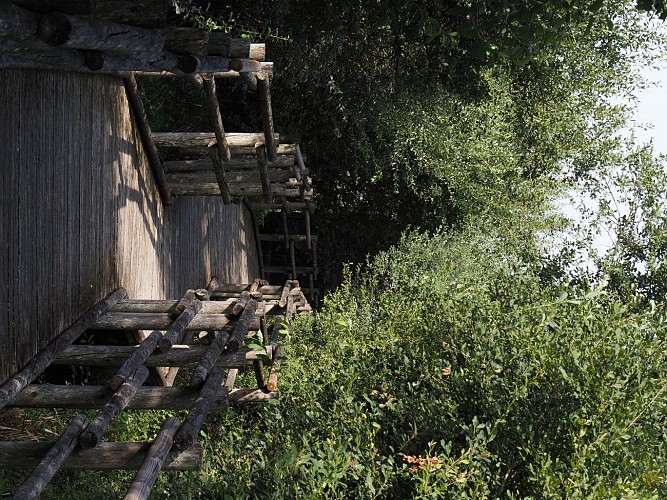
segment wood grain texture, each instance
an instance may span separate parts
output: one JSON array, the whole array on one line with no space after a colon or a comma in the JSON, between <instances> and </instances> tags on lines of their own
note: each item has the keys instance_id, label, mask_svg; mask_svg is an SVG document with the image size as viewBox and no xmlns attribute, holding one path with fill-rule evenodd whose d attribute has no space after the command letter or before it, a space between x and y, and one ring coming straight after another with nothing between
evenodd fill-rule
<instances>
[{"instance_id":1,"label":"wood grain texture","mask_svg":"<svg viewBox=\"0 0 667 500\"><path fill-rule=\"evenodd\" d=\"M225 206L219 196L176 199L171 207L163 208L126 98L123 80L111 76L36 70L0 70L0 189L0 301L0 384L20 369L53 338L118 285L127 289L130 298L155 299L179 299L188 288L204 287L215 274L224 282L250 282L259 274L251 218L243 205Z\"/></svg>"}]
</instances>

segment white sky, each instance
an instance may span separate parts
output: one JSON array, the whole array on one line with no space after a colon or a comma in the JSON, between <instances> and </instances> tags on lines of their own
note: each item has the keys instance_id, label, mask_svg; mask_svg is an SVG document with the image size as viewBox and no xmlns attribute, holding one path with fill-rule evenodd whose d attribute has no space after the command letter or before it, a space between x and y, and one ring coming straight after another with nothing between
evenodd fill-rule
<instances>
[{"instance_id":1,"label":"white sky","mask_svg":"<svg viewBox=\"0 0 667 500\"><path fill-rule=\"evenodd\" d=\"M641 73L650 81L657 82L656 86L645 90L638 94L639 104L636 111L635 117L635 121L639 123L652 124L653 128L649 130L636 130L635 133L642 143L652 140L656 153L660 153L667 154L667 68L664 63L662 67L656 70L645 70Z\"/></svg>"}]
</instances>

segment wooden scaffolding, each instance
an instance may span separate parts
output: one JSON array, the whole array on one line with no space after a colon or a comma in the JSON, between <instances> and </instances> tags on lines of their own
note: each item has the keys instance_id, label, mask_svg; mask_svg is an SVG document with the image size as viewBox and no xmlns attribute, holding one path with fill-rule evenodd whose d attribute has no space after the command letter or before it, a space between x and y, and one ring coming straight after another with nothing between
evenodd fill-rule
<instances>
[{"instance_id":1,"label":"wooden scaffolding","mask_svg":"<svg viewBox=\"0 0 667 500\"><path fill-rule=\"evenodd\" d=\"M0 407L87 409L100 409L93 419L78 414L55 442L0 442L0 468L33 469L15 493L13 498L36 498L60 469L137 469L126 498L146 498L161 468L192 471L201 465L202 447L195 441L209 411L224 412L229 404L265 402L278 397L278 374L285 352L278 342L280 328L291 323L293 315L313 313L297 282L289 281L279 287L258 279L250 284L225 284L214 278L206 289L188 290L180 300L152 300L128 299L123 288L112 292L57 337L22 370L0 388ZM102 442L102 438L112 421L123 411L148 409L190 410L183 423L175 416L168 417L153 443L121 442ZM115 367L107 385L62 385L33 383L51 365ZM91 345L71 345L86 331L97 329L121 332L129 330L153 330L141 344L130 346ZM152 367L167 367L174 382L176 370L188 368L186 383L181 386L159 387L144 386ZM237 373L252 369L256 382L255 387L235 387Z\"/></svg>"}]
</instances>

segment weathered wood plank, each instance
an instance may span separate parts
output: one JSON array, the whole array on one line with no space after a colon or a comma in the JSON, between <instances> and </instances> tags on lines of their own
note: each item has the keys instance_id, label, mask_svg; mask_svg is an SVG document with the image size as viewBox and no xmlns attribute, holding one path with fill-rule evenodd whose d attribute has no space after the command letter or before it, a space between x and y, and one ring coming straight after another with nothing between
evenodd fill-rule
<instances>
[{"instance_id":1,"label":"weathered wood plank","mask_svg":"<svg viewBox=\"0 0 667 500\"><path fill-rule=\"evenodd\" d=\"M68 348L54 360L54 365L112 366L120 366L141 347L143 343L139 346L74 345ZM144 360L145 366L152 367L160 366L193 367L198 363L207 350L206 346L174 345L167 353L153 353ZM246 366L251 364L259 355L266 354L271 355L272 346L268 345L267 352L253 350L243 347L234 353L224 352L218 358L216 365L225 368Z\"/></svg>"},{"instance_id":2,"label":"weathered wood plank","mask_svg":"<svg viewBox=\"0 0 667 500\"><path fill-rule=\"evenodd\" d=\"M62 469L69 470L135 470L139 468L150 447L150 443L136 442L102 442L97 447L87 450L76 448L63 464ZM11 470L21 470L35 467L54 444L49 442L2 441L0 445L0 469ZM192 447L168 456L163 467L164 470L197 470L201 467L203 452L201 443L194 443Z\"/></svg>"}]
</instances>

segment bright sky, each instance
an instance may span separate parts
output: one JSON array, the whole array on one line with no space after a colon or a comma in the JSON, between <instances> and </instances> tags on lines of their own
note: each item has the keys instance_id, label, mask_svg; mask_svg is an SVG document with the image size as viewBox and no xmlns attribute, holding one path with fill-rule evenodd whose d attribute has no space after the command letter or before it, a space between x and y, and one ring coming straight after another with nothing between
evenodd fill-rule
<instances>
[{"instance_id":1,"label":"bright sky","mask_svg":"<svg viewBox=\"0 0 667 500\"><path fill-rule=\"evenodd\" d=\"M653 128L649 130L636 130L636 135L640 140L640 142L647 142L652 139L656 153L660 153L667 154L667 68L664 63L661 68L656 70L645 70L642 72L649 81L657 82L657 86L648 89L638 94L639 102L635 116L635 120L639 123L653 124Z\"/></svg>"}]
</instances>

